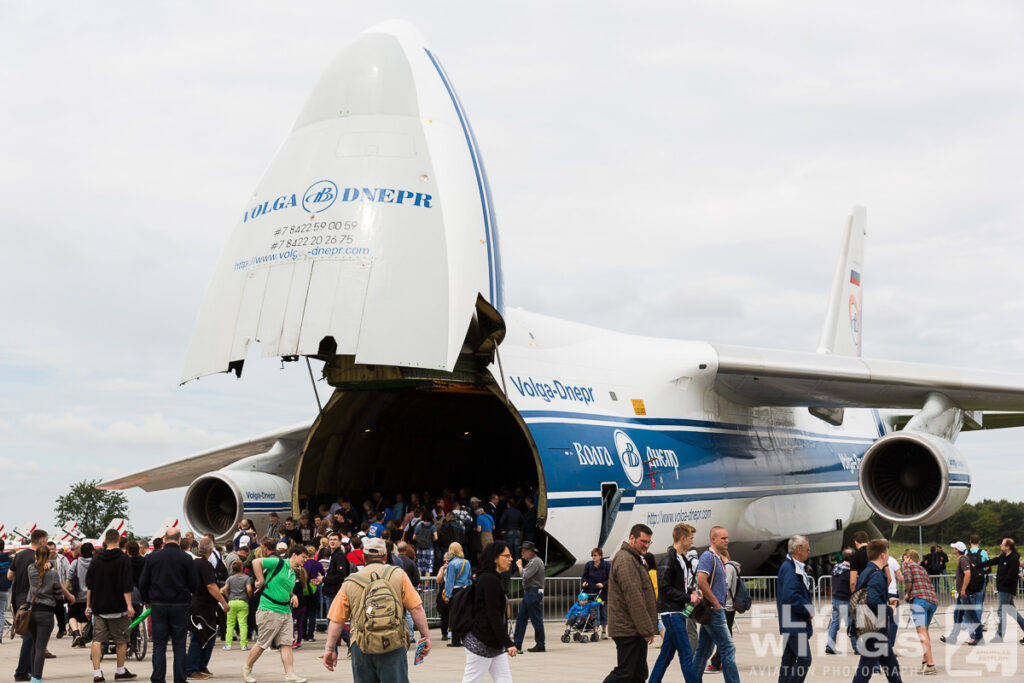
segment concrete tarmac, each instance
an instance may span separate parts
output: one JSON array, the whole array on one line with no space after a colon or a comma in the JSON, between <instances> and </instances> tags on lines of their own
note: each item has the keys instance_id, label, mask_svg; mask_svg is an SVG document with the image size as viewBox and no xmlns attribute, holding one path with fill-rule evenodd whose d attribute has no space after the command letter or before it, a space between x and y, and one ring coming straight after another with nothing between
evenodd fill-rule
<instances>
[{"instance_id":1,"label":"concrete tarmac","mask_svg":"<svg viewBox=\"0 0 1024 683\"><path fill-rule=\"evenodd\" d=\"M921 649L912 628L900 628L897 645L903 680L927 683L985 677L1018 681L1024 680L1024 647L1016 642L1022 635L1014 628L1015 640L1005 644L993 644L976 647L948 647L937 640L943 631L934 625L931 630L938 676L920 675ZM515 681L571 681L599 683L614 666L616 657L613 640L581 644L560 642L561 624L547 623L547 653L523 653L510 661ZM741 618L736 619L735 637L740 678L745 682L775 683L778 677L779 641L775 618ZM423 664L413 667L410 648L410 680L424 683L461 681L466 651L445 646L436 628L431 633L434 648ZM70 648L70 638L51 639L49 648L58 658L46 660L43 680L89 682L93 678L87 650ZM295 671L313 683L337 683L353 681L350 662L342 658L335 672L328 672L322 665L323 633L295 653ZM813 642L815 650L807 681L851 681L859 659L853 654L824 655L824 628L818 627ZM216 676L209 682L240 681L245 653L240 651L236 642L233 650L225 652L219 642L209 668ZM281 682L284 673L277 652L265 652L254 668L254 674L260 682ZM1 681L12 681L20 643L5 639L0 648ZM148 680L151 673L151 650L143 661L128 661L128 669L138 675L139 682ZM106 681L114 682L114 663L109 656L103 660ZM683 681L678 662L668 670L665 681ZM647 656L652 667L660 651L652 646ZM704 681L710 683L723 680L721 674L705 674ZM525 647L533 646L532 628L528 630ZM994 634L994 624L989 624L987 636ZM879 672L873 680L885 680Z\"/></svg>"}]
</instances>

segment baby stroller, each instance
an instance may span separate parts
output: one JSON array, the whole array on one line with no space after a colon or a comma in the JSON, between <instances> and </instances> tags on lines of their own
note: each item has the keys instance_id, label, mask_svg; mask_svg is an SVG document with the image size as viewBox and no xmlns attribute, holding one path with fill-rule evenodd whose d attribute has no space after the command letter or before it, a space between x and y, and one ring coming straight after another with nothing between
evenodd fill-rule
<instances>
[{"instance_id":1,"label":"baby stroller","mask_svg":"<svg viewBox=\"0 0 1024 683\"><path fill-rule=\"evenodd\" d=\"M567 643L571 640L579 643L596 642L600 639L600 634L597 629L598 620L598 611L602 602L598 596L593 599L585 593L580 593L577 600L570 609L566 616L566 628L561 637L562 643Z\"/></svg>"}]
</instances>

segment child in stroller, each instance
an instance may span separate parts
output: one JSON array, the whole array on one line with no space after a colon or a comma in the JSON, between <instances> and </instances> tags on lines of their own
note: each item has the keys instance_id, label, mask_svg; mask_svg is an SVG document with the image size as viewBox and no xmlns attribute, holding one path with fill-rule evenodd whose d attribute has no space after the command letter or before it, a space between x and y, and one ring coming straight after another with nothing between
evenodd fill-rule
<instances>
[{"instance_id":1,"label":"child in stroller","mask_svg":"<svg viewBox=\"0 0 1024 683\"><path fill-rule=\"evenodd\" d=\"M571 640L581 643L589 641L597 642L601 637L596 627L598 620L598 610L602 602L600 598L595 595L592 599L586 592L581 592L578 596L577 601L572 606L566 615L566 628L561 638L562 643L567 643Z\"/></svg>"}]
</instances>

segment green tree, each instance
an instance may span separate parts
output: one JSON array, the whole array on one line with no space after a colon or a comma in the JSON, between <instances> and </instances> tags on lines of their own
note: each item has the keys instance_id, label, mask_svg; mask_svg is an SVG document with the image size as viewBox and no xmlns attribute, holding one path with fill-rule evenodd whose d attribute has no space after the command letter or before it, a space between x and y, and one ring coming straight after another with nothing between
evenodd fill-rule
<instances>
[{"instance_id":1,"label":"green tree","mask_svg":"<svg viewBox=\"0 0 1024 683\"><path fill-rule=\"evenodd\" d=\"M100 479L81 481L73 484L67 494L58 498L55 512L57 523L62 526L72 520L78 522L80 530L89 538L98 538L112 519L129 517L128 503L125 494L119 491L108 491L97 488Z\"/></svg>"}]
</instances>

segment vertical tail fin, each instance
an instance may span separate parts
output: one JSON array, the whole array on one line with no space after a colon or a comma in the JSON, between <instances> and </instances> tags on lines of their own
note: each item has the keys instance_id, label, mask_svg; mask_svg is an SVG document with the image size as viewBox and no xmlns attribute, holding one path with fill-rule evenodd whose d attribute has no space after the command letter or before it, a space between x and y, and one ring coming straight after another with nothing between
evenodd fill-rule
<instances>
[{"instance_id":1,"label":"vertical tail fin","mask_svg":"<svg viewBox=\"0 0 1024 683\"><path fill-rule=\"evenodd\" d=\"M862 289L864 236L866 231L866 209L856 205L847 220L837 266L834 277L826 316L817 353L860 357L863 319L863 302Z\"/></svg>"}]
</instances>

